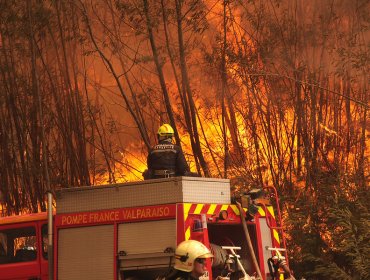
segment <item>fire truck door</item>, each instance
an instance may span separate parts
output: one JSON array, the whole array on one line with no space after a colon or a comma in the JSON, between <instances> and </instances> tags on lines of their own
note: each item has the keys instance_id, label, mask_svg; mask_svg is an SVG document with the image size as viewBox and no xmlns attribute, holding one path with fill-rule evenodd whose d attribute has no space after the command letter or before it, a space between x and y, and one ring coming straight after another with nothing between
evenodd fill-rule
<instances>
[{"instance_id":1,"label":"fire truck door","mask_svg":"<svg viewBox=\"0 0 370 280\"><path fill-rule=\"evenodd\" d=\"M15 225L13 224L0 227L0 280L27 280L34 279L32 280L40 279L40 271L39 260L37 252L38 248L37 235L37 222L31 222L27 223L23 223Z\"/></svg>"}]
</instances>

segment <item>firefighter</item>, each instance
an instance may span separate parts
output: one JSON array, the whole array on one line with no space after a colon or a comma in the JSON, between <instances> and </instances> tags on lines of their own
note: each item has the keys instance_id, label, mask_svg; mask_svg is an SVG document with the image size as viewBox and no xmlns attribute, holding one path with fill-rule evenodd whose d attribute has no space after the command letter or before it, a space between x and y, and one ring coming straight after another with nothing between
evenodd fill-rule
<instances>
[{"instance_id":1,"label":"firefighter","mask_svg":"<svg viewBox=\"0 0 370 280\"><path fill-rule=\"evenodd\" d=\"M148 170L143 173L144 179L164 178L176 176L183 176L189 172L189 167L186 161L183 153L180 147L172 143L174 134L173 128L168 124L163 124L159 129L157 134L158 138L158 144L153 147L149 153L147 160Z\"/></svg>"},{"instance_id":2,"label":"firefighter","mask_svg":"<svg viewBox=\"0 0 370 280\"><path fill-rule=\"evenodd\" d=\"M206 258L214 258L211 252L205 245L198 241L194 240L188 240L180 243L177 248L175 252L175 263L172 271L163 279L168 280L198 280L206 271Z\"/></svg>"}]
</instances>

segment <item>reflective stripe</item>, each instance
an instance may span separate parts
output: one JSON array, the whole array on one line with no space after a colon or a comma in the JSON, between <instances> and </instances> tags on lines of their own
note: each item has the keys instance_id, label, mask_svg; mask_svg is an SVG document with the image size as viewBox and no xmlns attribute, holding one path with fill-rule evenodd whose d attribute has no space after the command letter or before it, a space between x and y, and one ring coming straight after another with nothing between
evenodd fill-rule
<instances>
[{"instance_id":1,"label":"reflective stripe","mask_svg":"<svg viewBox=\"0 0 370 280\"><path fill-rule=\"evenodd\" d=\"M273 235L278 244L280 244L279 235L276 229L273 229Z\"/></svg>"},{"instance_id":2,"label":"reflective stripe","mask_svg":"<svg viewBox=\"0 0 370 280\"><path fill-rule=\"evenodd\" d=\"M195 210L194 209L194 214L200 214L204 205L205 204L197 204L197 206Z\"/></svg>"},{"instance_id":3,"label":"reflective stripe","mask_svg":"<svg viewBox=\"0 0 370 280\"><path fill-rule=\"evenodd\" d=\"M190 226L189 226L186 231L185 234L185 240L189 240L190 238L190 232L191 234L190 230Z\"/></svg>"},{"instance_id":4,"label":"reflective stripe","mask_svg":"<svg viewBox=\"0 0 370 280\"><path fill-rule=\"evenodd\" d=\"M274 211L272 206L268 206L267 209L272 217L275 219L275 216Z\"/></svg>"},{"instance_id":5,"label":"reflective stripe","mask_svg":"<svg viewBox=\"0 0 370 280\"><path fill-rule=\"evenodd\" d=\"M168 149L164 150L153 150L151 151L152 155L153 153L157 153L170 152L177 153L177 151L173 149Z\"/></svg>"},{"instance_id":6,"label":"reflective stripe","mask_svg":"<svg viewBox=\"0 0 370 280\"><path fill-rule=\"evenodd\" d=\"M258 207L258 211L261 216L265 216L266 215L265 212L262 207Z\"/></svg>"},{"instance_id":7,"label":"reflective stripe","mask_svg":"<svg viewBox=\"0 0 370 280\"><path fill-rule=\"evenodd\" d=\"M221 210L222 211L223 210L227 210L229 206L230 205L222 205Z\"/></svg>"},{"instance_id":8,"label":"reflective stripe","mask_svg":"<svg viewBox=\"0 0 370 280\"><path fill-rule=\"evenodd\" d=\"M186 221L188 217L189 211L192 205L191 203L184 203L184 221Z\"/></svg>"},{"instance_id":9,"label":"reflective stripe","mask_svg":"<svg viewBox=\"0 0 370 280\"><path fill-rule=\"evenodd\" d=\"M237 206L236 205L232 205L230 206L232 210L233 210L235 214L239 216L240 214L240 212Z\"/></svg>"},{"instance_id":10,"label":"reflective stripe","mask_svg":"<svg viewBox=\"0 0 370 280\"><path fill-rule=\"evenodd\" d=\"M214 212L216 208L217 205L215 204L211 204L207 212L207 214L214 214Z\"/></svg>"}]
</instances>

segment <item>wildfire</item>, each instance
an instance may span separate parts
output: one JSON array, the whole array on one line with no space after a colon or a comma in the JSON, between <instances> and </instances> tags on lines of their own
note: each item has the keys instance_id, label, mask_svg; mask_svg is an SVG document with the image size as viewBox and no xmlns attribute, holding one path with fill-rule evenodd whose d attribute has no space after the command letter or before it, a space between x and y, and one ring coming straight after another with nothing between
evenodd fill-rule
<instances>
[{"instance_id":1,"label":"wildfire","mask_svg":"<svg viewBox=\"0 0 370 280\"><path fill-rule=\"evenodd\" d=\"M142 174L147 167L146 164L146 155L142 153L136 153L126 150L125 152L119 151L120 158L114 161L112 167L112 172L103 172L95 176L95 180L94 184L98 185L105 184L120 183L134 181L143 180ZM131 150L135 150L132 146Z\"/></svg>"},{"instance_id":2,"label":"wildfire","mask_svg":"<svg viewBox=\"0 0 370 280\"><path fill-rule=\"evenodd\" d=\"M205 17L209 27L202 40L210 40L204 44L206 51L212 52L213 47L220 53L212 53L216 58L216 68L220 66L221 52L225 47L225 61L227 76L226 93L221 93L221 75L218 69L202 69L207 71L213 71L213 80L209 82L197 79L196 75L203 75L200 69L193 67L192 86L194 90L193 96L197 113L197 127L200 137L200 145L212 176L221 176L225 161L230 175L237 177L241 174L253 174L262 173L264 182L272 182L275 176L283 176L281 172L289 165L291 161L296 161L296 154L299 149L296 129L297 113L293 105L282 107L279 98L286 97L287 93L276 86L275 88L261 75L268 66L263 63L253 33L248 32L248 27L245 6L217 1L205 1ZM146 168L146 151L141 143L134 145L131 140L125 140L126 147L115 154L108 171L98 172L93 179L95 184L134 181L142 179L142 173ZM168 60L163 66L166 77L166 84L170 93L171 104L176 116L176 126L179 131L183 150L192 171L197 172L189 134L184 125L184 112L178 97L178 89ZM97 82L86 89L92 92L96 91L96 100L103 98L102 89L114 94L116 99L110 98L112 103L119 104L117 92L114 92L115 82L109 74L100 72ZM340 131L335 131L330 123L318 122L318 128L327 138L336 137L341 141ZM151 97L152 106L157 106L160 112L165 111L160 91ZM201 61L203 54L199 49L193 48L188 63ZM328 144L326 154L329 162L335 162L334 154ZM148 84L157 83L156 77L149 75L142 78ZM221 98L225 98L225 115L222 117ZM305 184L293 174L298 188ZM87 68L89 78L94 76L92 68ZM150 49L139 48L141 51L150 53ZM300 164L304 165L306 159L302 157ZM242 63L233 56L241 56ZM159 126L159 119L151 121ZM222 41L225 34L226 42ZM118 65L118 60L112 59ZM144 107L149 104L146 100ZM214 41L215 36L220 39ZM255 160L259 156L259 163ZM253 129L251 123L256 125Z\"/></svg>"}]
</instances>

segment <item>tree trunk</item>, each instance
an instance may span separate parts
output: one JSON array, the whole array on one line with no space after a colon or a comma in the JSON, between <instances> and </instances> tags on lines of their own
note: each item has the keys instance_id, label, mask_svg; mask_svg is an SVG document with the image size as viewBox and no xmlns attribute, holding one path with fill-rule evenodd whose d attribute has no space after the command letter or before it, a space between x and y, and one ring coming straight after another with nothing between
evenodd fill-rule
<instances>
[{"instance_id":1,"label":"tree trunk","mask_svg":"<svg viewBox=\"0 0 370 280\"><path fill-rule=\"evenodd\" d=\"M188 127L188 130L193 132L194 140L192 143L192 146L194 154L199 160L200 165L204 174L204 176L209 177L210 173L209 172L208 166L205 160L201 149L200 142L197 125L196 114L196 110L189 81L187 70L183 38L182 27L182 12L181 14L182 0L175 0L176 6L177 24L179 47L180 61L182 77L182 82L183 88L186 93L187 100L190 108L191 123L191 127Z\"/></svg>"}]
</instances>

